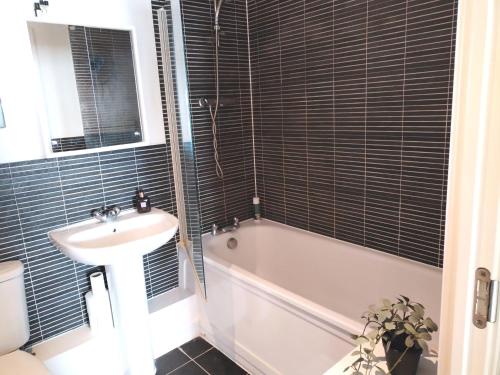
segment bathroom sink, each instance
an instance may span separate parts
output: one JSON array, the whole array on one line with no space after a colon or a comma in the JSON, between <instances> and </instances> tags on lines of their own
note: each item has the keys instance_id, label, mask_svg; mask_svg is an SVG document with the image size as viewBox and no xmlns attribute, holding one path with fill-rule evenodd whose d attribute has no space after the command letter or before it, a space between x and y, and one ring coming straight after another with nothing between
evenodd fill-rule
<instances>
[{"instance_id":1,"label":"bathroom sink","mask_svg":"<svg viewBox=\"0 0 500 375\"><path fill-rule=\"evenodd\" d=\"M148 322L149 318L143 263L143 255L150 253L169 241L176 233L178 226L178 218L160 209L152 208L150 212L138 214L134 209L123 211L114 221L100 222L94 218L48 232L51 240L61 252L75 261L91 265L105 265L114 323L119 336L123 361L127 369L126 375L154 375L156 372Z\"/></svg>"},{"instance_id":2,"label":"bathroom sink","mask_svg":"<svg viewBox=\"0 0 500 375\"><path fill-rule=\"evenodd\" d=\"M150 212L139 214L133 209L122 212L115 221L105 223L99 222L95 219L90 219L49 232L49 238L65 255L78 262L91 265L110 265L130 257L142 256L155 250L170 240L176 233L178 226L178 221L176 217L160 209L152 208Z\"/></svg>"}]
</instances>

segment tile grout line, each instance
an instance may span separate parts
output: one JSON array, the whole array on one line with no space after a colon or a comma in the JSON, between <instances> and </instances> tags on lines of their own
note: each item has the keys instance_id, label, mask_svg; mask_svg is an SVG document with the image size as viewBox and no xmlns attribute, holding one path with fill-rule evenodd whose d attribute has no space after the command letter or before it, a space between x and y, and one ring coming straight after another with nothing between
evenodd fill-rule
<instances>
[{"instance_id":1,"label":"tile grout line","mask_svg":"<svg viewBox=\"0 0 500 375\"><path fill-rule=\"evenodd\" d=\"M185 352L181 347L175 348L178 350L185 355L186 355L189 360L180 366L179 366L166 374L167 375L171 374L181 368L184 367L191 362L193 362L205 372L210 375L210 373L206 370L199 364L197 363L195 359L196 359L215 348L212 345L212 347L194 357L192 357Z\"/></svg>"},{"instance_id":2,"label":"tile grout line","mask_svg":"<svg viewBox=\"0 0 500 375\"><path fill-rule=\"evenodd\" d=\"M178 349L189 358L192 360L195 360L201 356L207 353L215 348L215 347L211 345L212 346L208 349L197 355L193 357L192 357L180 347Z\"/></svg>"},{"instance_id":3,"label":"tile grout line","mask_svg":"<svg viewBox=\"0 0 500 375\"><path fill-rule=\"evenodd\" d=\"M155 295L154 294L151 275L151 268L149 258L150 254L148 252L143 258L143 262L145 262L147 267L147 274L145 271L145 278L149 279L149 284L151 295ZM135 170L136 180L137 192L141 187L141 186L137 164L137 158L136 149L134 146L133 151L134 162ZM146 295L148 292L148 283L146 283Z\"/></svg>"},{"instance_id":4,"label":"tile grout line","mask_svg":"<svg viewBox=\"0 0 500 375\"><path fill-rule=\"evenodd\" d=\"M306 23L307 13L306 0L304 0L303 3L303 18L302 16L303 28L302 43L304 59L304 98L305 108L304 112L305 124L305 152L306 182L305 204L307 211L307 216L306 227L309 231L310 227L310 192L309 188L310 184L310 169L309 146L309 137L308 132L310 131L310 127L308 125L308 107L308 78L307 61L308 51L306 37L307 30L306 29Z\"/></svg>"},{"instance_id":5,"label":"tile grout line","mask_svg":"<svg viewBox=\"0 0 500 375\"><path fill-rule=\"evenodd\" d=\"M285 225L287 222L288 211L287 206L287 186L286 163L286 156L284 128L285 128L284 120L283 93L283 64L282 47L283 49L282 40L282 26L281 19L282 15L279 0L277 4L277 8L278 16L277 14L278 24L278 34L279 56L280 89L280 102L281 138L282 153L281 154L283 181L283 213ZM262 98L260 95L260 99L262 102Z\"/></svg>"},{"instance_id":6,"label":"tile grout line","mask_svg":"<svg viewBox=\"0 0 500 375\"><path fill-rule=\"evenodd\" d=\"M101 153L99 152L97 153L96 154L98 167L99 169L99 179L102 193L104 208L106 205L106 194L104 184L103 176L103 172L101 162Z\"/></svg>"},{"instance_id":7,"label":"tile grout line","mask_svg":"<svg viewBox=\"0 0 500 375\"><path fill-rule=\"evenodd\" d=\"M168 375L173 373L179 369L183 368L184 367L188 364L195 361L191 360L193 359L189 359L189 360L181 365L166 373L166 375Z\"/></svg>"},{"instance_id":8,"label":"tile grout line","mask_svg":"<svg viewBox=\"0 0 500 375\"><path fill-rule=\"evenodd\" d=\"M367 201L367 140L368 106L368 85L369 81L368 76L368 57L369 27L369 2L370 1L366 0L366 10L365 33L365 90L364 113L364 171L363 202L363 246L366 246L366 217L367 209L366 211Z\"/></svg>"},{"instance_id":9,"label":"tile grout line","mask_svg":"<svg viewBox=\"0 0 500 375\"><path fill-rule=\"evenodd\" d=\"M60 168L60 159L58 156L55 160L56 163L60 190L62 199L64 215L65 219L66 225L69 225L69 222L67 208L65 198L64 188ZM80 308L82 323L83 325L85 322L85 310L82 301L82 292L80 286L77 269L77 261L71 260L73 264L74 275L79 297L78 300Z\"/></svg>"},{"instance_id":10,"label":"tile grout line","mask_svg":"<svg viewBox=\"0 0 500 375\"><path fill-rule=\"evenodd\" d=\"M336 160L336 132L335 99L335 56L336 58L335 49L335 0L332 0L332 104L333 136L333 145L332 149L333 157L333 172L332 170L333 178L332 182L333 192L333 226L332 230L334 239L336 236L336 214L337 216L336 207L336 173L337 169Z\"/></svg>"},{"instance_id":11,"label":"tile grout line","mask_svg":"<svg viewBox=\"0 0 500 375\"><path fill-rule=\"evenodd\" d=\"M241 81L240 77L241 73L240 65L239 46L238 37L235 38L236 44L237 65L238 77L238 81L239 103L241 109L243 107L242 100L243 94L242 96ZM246 148L242 147L243 153L242 161L243 167L243 177L245 182L249 181L248 180L246 160L247 155L245 155L245 149ZM240 118L241 136L244 140L244 133L245 129L243 125L244 125L244 120L243 111L240 111L239 118ZM237 30L238 28L238 24L236 4L235 2L233 7L234 13L234 17ZM256 185L256 178L254 175L254 182ZM247 26L247 35L249 35L249 31ZM254 145L253 150L255 156L255 147ZM248 72L249 80L251 76ZM248 55L249 60L251 55ZM248 185L246 182L244 185Z\"/></svg>"},{"instance_id":12,"label":"tile grout line","mask_svg":"<svg viewBox=\"0 0 500 375\"><path fill-rule=\"evenodd\" d=\"M199 364L195 361L195 360L191 359L189 360L180 366L165 374L166 375L174 374L174 373L183 368L187 366L188 364L193 363L203 370L203 371L209 375L212 375L206 370Z\"/></svg>"},{"instance_id":13,"label":"tile grout line","mask_svg":"<svg viewBox=\"0 0 500 375\"><path fill-rule=\"evenodd\" d=\"M43 328L41 322L35 289L35 284L33 280L29 258L28 253L26 249L26 244L23 226L21 220L18 201L16 192L14 186L11 188L13 193L17 212L17 220L19 224L21 237L23 245L23 252L26 258L27 267L29 270L28 276L31 283L31 287L33 292L33 297L35 312L40 333L41 340L44 340ZM13 185L13 181L12 168L11 163L8 163L9 175L10 175L11 183Z\"/></svg>"},{"instance_id":14,"label":"tile grout line","mask_svg":"<svg viewBox=\"0 0 500 375\"><path fill-rule=\"evenodd\" d=\"M405 136L404 138L405 101L406 79L406 70L407 48L408 20L408 0L406 0L405 13L405 24L404 47L403 72L402 113L401 114L401 134L400 157L400 166L399 189L399 195L398 218L398 226L397 249L397 255L401 257L401 215L402 207L403 185L403 164L404 144Z\"/></svg>"},{"instance_id":15,"label":"tile grout line","mask_svg":"<svg viewBox=\"0 0 500 375\"><path fill-rule=\"evenodd\" d=\"M197 362L193 360L194 363L199 367L206 373L209 375L211 375L208 371Z\"/></svg>"},{"instance_id":16,"label":"tile grout line","mask_svg":"<svg viewBox=\"0 0 500 375\"><path fill-rule=\"evenodd\" d=\"M443 203L446 207L446 198L445 188L447 185L447 178L449 166L444 168L446 161L450 151L449 142L447 140L449 127L445 126L445 138L443 142L446 146L447 141L449 145L444 147L443 156L443 163L441 195L441 203L440 212L441 219L439 232L440 242L438 252L438 257L437 266L439 266L444 256L444 239L443 228L445 220L446 210L443 206ZM449 51L450 59L448 69L448 88L446 110L446 122L451 124L450 91L451 83L453 79L452 72L452 67L454 70L454 57L452 56L454 44L453 43L456 37L456 32L452 31L450 38L450 47ZM456 17L456 4L454 0L453 5L453 19L452 24L455 23ZM453 97L453 92L452 90L451 95ZM443 210L445 211L443 216Z\"/></svg>"}]
</instances>

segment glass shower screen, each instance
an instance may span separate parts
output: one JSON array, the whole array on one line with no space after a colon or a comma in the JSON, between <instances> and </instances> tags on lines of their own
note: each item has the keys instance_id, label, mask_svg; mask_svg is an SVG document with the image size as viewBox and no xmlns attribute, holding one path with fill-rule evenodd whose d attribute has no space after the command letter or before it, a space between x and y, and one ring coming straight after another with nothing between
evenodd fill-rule
<instances>
[{"instance_id":1,"label":"glass shower screen","mask_svg":"<svg viewBox=\"0 0 500 375\"><path fill-rule=\"evenodd\" d=\"M176 191L176 197L179 221L179 232L181 246L187 251L202 293L206 296L200 218L200 209L198 195L196 160L194 154L191 118L184 47L184 40L181 13L179 0L166 0L164 7L157 10L158 27L161 50L161 62L160 81L163 89L162 98L166 105L164 109L168 117L169 134Z\"/></svg>"}]
</instances>

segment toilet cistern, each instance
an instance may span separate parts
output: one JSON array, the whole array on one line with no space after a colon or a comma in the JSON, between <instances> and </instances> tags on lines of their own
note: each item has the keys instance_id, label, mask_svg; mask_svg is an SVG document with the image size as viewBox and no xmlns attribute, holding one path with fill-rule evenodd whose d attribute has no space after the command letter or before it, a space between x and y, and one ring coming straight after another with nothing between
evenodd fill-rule
<instances>
[{"instance_id":1,"label":"toilet cistern","mask_svg":"<svg viewBox=\"0 0 500 375\"><path fill-rule=\"evenodd\" d=\"M24 267L21 261L0 262L0 324L2 327L0 330L0 375L20 374L27 375L49 375L49 372L42 362L35 357L19 349L22 346L29 340L30 334L23 273Z\"/></svg>"}]
</instances>

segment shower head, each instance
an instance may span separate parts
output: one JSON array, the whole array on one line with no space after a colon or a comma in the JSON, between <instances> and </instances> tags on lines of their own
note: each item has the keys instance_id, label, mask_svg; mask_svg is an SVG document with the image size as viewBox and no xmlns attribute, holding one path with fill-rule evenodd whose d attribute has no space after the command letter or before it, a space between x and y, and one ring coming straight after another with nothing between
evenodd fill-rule
<instances>
[{"instance_id":1,"label":"shower head","mask_svg":"<svg viewBox=\"0 0 500 375\"><path fill-rule=\"evenodd\" d=\"M218 24L218 20L220 11L224 0L214 0L214 4L215 18L216 24Z\"/></svg>"}]
</instances>

